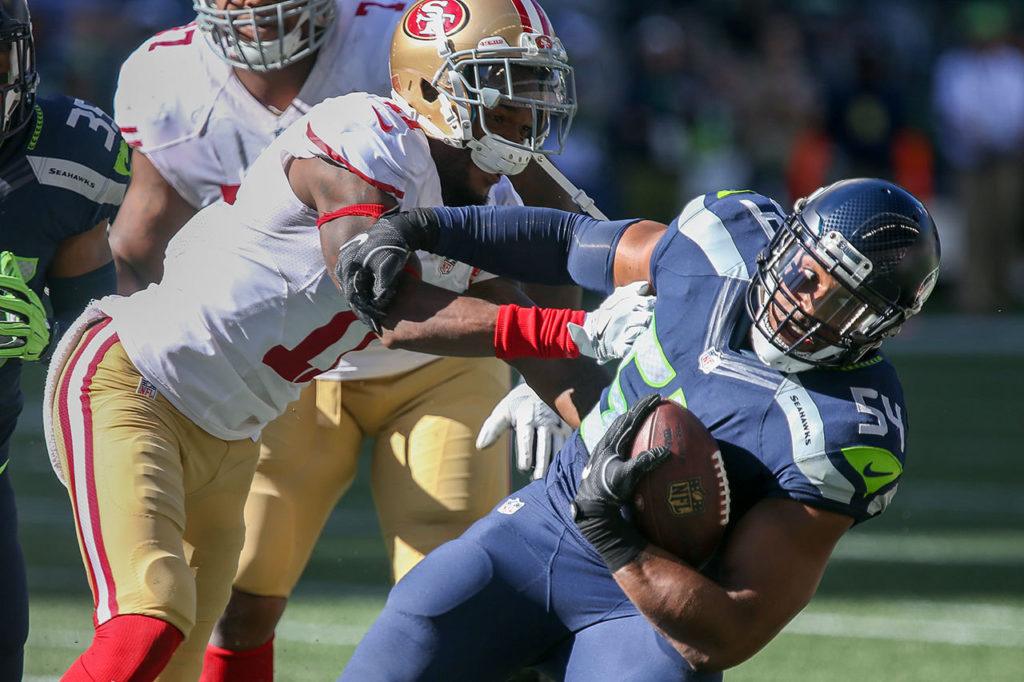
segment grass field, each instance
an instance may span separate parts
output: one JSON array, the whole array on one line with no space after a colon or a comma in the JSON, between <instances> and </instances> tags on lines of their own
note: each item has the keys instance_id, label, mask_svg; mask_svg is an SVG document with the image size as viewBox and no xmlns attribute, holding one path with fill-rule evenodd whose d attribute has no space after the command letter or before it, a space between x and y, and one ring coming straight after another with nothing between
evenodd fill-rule
<instances>
[{"instance_id":1,"label":"grass field","mask_svg":"<svg viewBox=\"0 0 1024 682\"><path fill-rule=\"evenodd\" d=\"M894 357L904 381L910 413L910 459L899 494L885 516L849 533L840 546L814 602L762 653L725 676L732 681L819 680L834 682L873 680L1024 680L1024 345L1018 345L1020 355L977 357L914 354ZM363 472L358 483L337 509L278 633L278 680L333 680L380 608L386 593L386 562ZM51 473L42 443L37 374L30 372L24 381L31 391L13 450L13 466L32 596L31 629L25 678L33 682L55 679L91 639L90 601L64 491Z\"/></svg>"}]
</instances>

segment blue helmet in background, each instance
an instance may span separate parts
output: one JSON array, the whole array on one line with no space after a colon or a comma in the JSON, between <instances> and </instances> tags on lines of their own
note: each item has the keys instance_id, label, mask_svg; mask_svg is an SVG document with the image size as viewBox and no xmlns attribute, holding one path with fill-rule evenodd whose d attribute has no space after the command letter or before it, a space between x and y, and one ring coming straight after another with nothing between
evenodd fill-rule
<instances>
[{"instance_id":1,"label":"blue helmet in background","mask_svg":"<svg viewBox=\"0 0 1024 682\"><path fill-rule=\"evenodd\" d=\"M856 363L878 347L884 338L897 334L903 322L918 312L934 287L938 275L940 248L936 226L922 202L898 185L879 179L850 179L831 184L796 202L795 208L760 256L747 296L747 308L754 326L754 349L764 362L782 371L793 372L816 366L840 367Z\"/></svg>"},{"instance_id":2,"label":"blue helmet in background","mask_svg":"<svg viewBox=\"0 0 1024 682\"><path fill-rule=\"evenodd\" d=\"M38 78L30 17L26 0L0 0L0 143L21 130L31 118Z\"/></svg>"}]
</instances>

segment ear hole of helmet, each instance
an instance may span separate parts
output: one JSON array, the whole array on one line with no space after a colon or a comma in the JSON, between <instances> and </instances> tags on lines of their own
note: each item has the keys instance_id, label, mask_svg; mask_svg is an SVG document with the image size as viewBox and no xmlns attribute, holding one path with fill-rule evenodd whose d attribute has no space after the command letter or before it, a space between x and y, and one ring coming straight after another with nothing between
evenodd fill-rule
<instances>
[{"instance_id":1,"label":"ear hole of helmet","mask_svg":"<svg viewBox=\"0 0 1024 682\"><path fill-rule=\"evenodd\" d=\"M422 97L426 102L431 103L436 102L439 96L439 92L431 83L424 79L420 79L420 89Z\"/></svg>"}]
</instances>

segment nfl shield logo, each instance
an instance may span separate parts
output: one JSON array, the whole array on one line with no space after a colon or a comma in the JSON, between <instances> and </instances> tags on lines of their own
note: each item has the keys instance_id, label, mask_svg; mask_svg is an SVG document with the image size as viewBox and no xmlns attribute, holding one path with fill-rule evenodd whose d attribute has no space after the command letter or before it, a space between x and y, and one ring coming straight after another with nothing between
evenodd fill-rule
<instances>
[{"instance_id":1,"label":"nfl shield logo","mask_svg":"<svg viewBox=\"0 0 1024 682\"><path fill-rule=\"evenodd\" d=\"M673 484L669 487L668 502L674 514L681 516L704 512L705 491L702 486L700 478L694 478Z\"/></svg>"},{"instance_id":2,"label":"nfl shield logo","mask_svg":"<svg viewBox=\"0 0 1024 682\"><path fill-rule=\"evenodd\" d=\"M512 515L522 508L526 504L519 498L509 498L498 507L497 512L506 515Z\"/></svg>"}]
</instances>

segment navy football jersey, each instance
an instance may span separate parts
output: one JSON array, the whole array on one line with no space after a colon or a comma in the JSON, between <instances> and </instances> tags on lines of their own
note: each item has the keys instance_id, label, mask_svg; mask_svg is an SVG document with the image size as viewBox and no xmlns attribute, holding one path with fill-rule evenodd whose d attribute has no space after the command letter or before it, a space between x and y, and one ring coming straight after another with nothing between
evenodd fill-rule
<instances>
[{"instance_id":1,"label":"navy football jersey","mask_svg":"<svg viewBox=\"0 0 1024 682\"><path fill-rule=\"evenodd\" d=\"M785 498L851 516L859 522L880 513L894 496L905 459L907 419L902 390L893 367L878 353L857 365L839 370L817 369L785 375L764 365L749 348L750 323L743 300L758 256L785 215L776 202L751 192L722 192L699 197L688 204L653 252L651 270L657 296L653 321L620 364L615 379L582 423L579 433L562 451L546 483L557 507L566 513L587 456L613 419L638 399L653 392L687 407L706 425L720 445L732 491L732 523L762 498Z\"/></svg>"},{"instance_id":2,"label":"navy football jersey","mask_svg":"<svg viewBox=\"0 0 1024 682\"><path fill-rule=\"evenodd\" d=\"M129 149L121 138L113 121L101 110L81 100L59 96L36 99L33 118L22 132L0 144L0 249L13 252L29 286L45 301L46 274L61 242L112 218L123 198L130 174ZM0 361L0 456L5 449L21 406L20 385L20 360Z\"/></svg>"}]
</instances>

